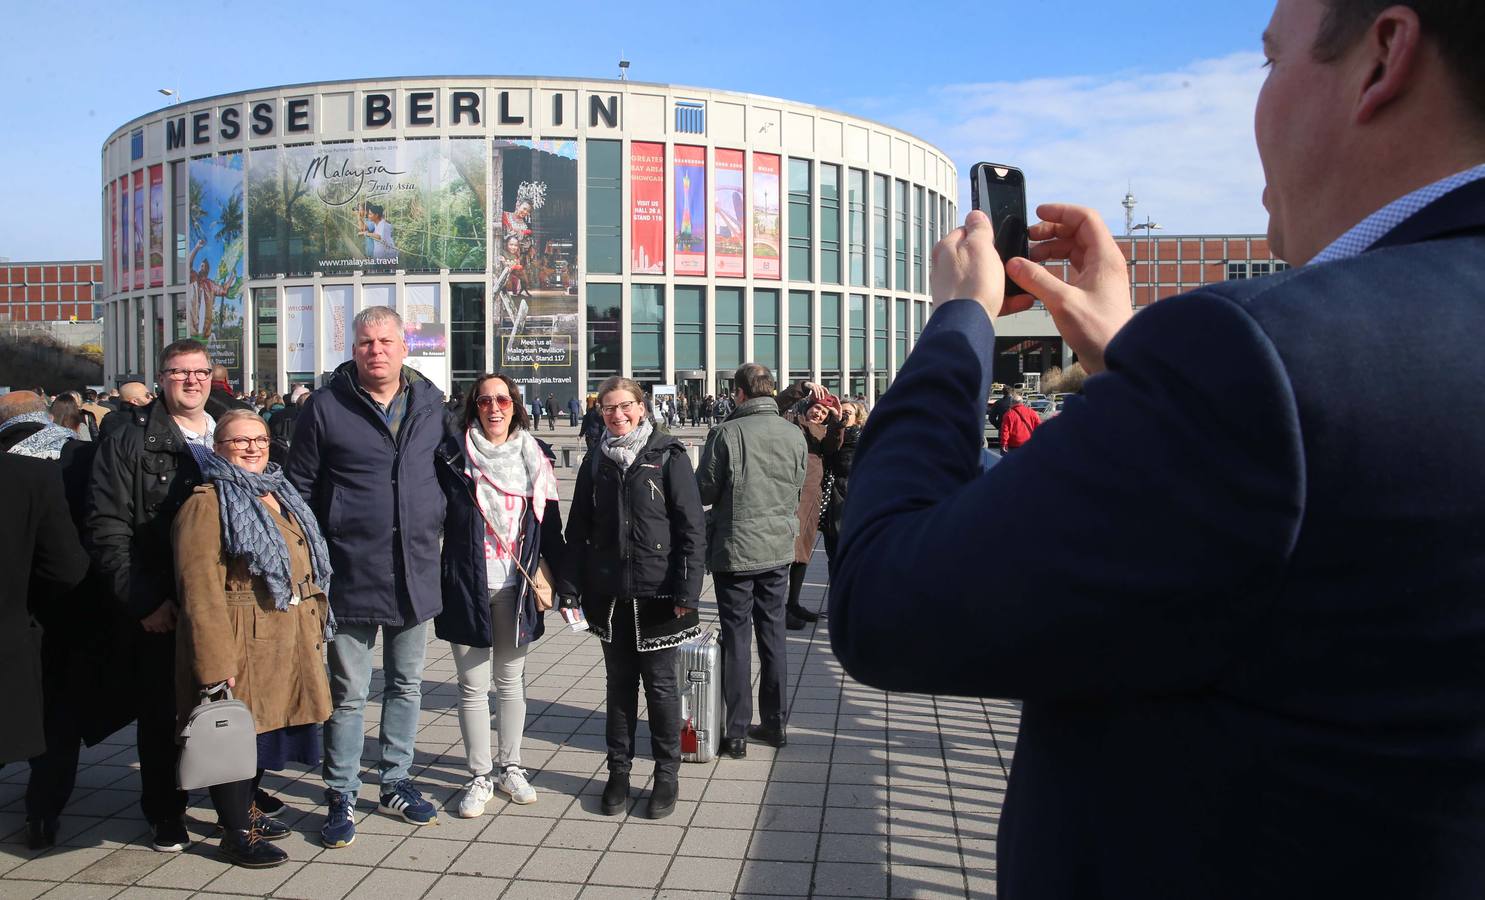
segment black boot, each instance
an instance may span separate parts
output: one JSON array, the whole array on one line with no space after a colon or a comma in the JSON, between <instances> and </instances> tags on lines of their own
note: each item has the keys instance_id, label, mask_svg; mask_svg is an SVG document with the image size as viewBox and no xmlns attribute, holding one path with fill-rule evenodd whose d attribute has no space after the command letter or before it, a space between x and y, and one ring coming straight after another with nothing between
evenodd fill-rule
<instances>
[{"instance_id":1,"label":"black boot","mask_svg":"<svg viewBox=\"0 0 1485 900\"><path fill-rule=\"evenodd\" d=\"M44 818L42 819L28 819L26 823L26 845L28 849L35 850L47 849L55 845L59 827L59 821L55 818Z\"/></svg>"},{"instance_id":2,"label":"black boot","mask_svg":"<svg viewBox=\"0 0 1485 900\"><path fill-rule=\"evenodd\" d=\"M601 808L602 814L610 816L619 814L623 812L627 804L630 783L629 772L611 773L602 795Z\"/></svg>"},{"instance_id":3,"label":"black boot","mask_svg":"<svg viewBox=\"0 0 1485 900\"><path fill-rule=\"evenodd\" d=\"M220 846L222 854L233 864L248 868L271 868L282 864L289 858L286 852L262 839L255 830L228 830L224 835Z\"/></svg>"},{"instance_id":4,"label":"black boot","mask_svg":"<svg viewBox=\"0 0 1485 900\"><path fill-rule=\"evenodd\" d=\"M786 613L791 616L800 620L805 623L813 623L824 617L823 614L812 612L798 604L786 605Z\"/></svg>"},{"instance_id":5,"label":"black boot","mask_svg":"<svg viewBox=\"0 0 1485 900\"><path fill-rule=\"evenodd\" d=\"M667 778L657 776L652 792L647 816L651 819L661 819L670 815L674 808L678 797L678 779L674 776Z\"/></svg>"}]
</instances>

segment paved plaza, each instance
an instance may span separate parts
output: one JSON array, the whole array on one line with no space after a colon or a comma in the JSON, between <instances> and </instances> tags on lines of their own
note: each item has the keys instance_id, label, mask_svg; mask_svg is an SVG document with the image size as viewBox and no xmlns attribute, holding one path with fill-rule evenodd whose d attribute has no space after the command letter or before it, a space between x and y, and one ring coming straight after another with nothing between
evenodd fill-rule
<instances>
[{"instance_id":1,"label":"paved plaza","mask_svg":"<svg viewBox=\"0 0 1485 900\"><path fill-rule=\"evenodd\" d=\"M187 824L195 841L184 854L156 853L138 809L138 779L132 727L84 753L78 785L56 849L34 853L23 846L25 765L0 769L0 898L139 898L265 896L311 900L434 898L989 897L994 895L994 838L1016 735L1018 708L1007 702L883 693L848 679L830 651L827 621L789 635L790 741L782 750L751 743L747 759L683 765L679 803L671 817L654 823L645 818L651 774L647 730L640 728L630 809L618 817L598 814L604 782L604 670L598 641L569 632L554 615L527 659L528 718L521 758L540 797L535 805L513 806L499 793L483 818L458 819L452 802L468 777L458 725L456 672L447 643L430 638L414 779L441 807L439 825L417 828L377 812L374 767L381 673L374 674L364 759L373 765L361 794L357 841L347 849L324 850L317 841L324 811L319 773L300 767L264 777L265 786L289 804L281 818L295 832L281 843L291 862L268 871L236 868L219 858L211 831L216 818L205 792L193 793ZM806 579L804 605L823 607L827 576L821 548ZM716 615L709 578L702 608L703 622L715 626ZM539 436L575 446L574 429L564 426ZM563 500L569 500L575 470L558 468ZM703 430L681 428L678 436L699 444Z\"/></svg>"}]
</instances>

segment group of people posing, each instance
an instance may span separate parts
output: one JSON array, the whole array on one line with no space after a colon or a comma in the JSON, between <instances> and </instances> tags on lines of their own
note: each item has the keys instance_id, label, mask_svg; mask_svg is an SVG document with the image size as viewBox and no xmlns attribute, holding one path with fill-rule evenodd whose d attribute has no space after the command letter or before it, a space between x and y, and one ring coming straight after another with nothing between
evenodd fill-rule
<instances>
[{"instance_id":1,"label":"group of people posing","mask_svg":"<svg viewBox=\"0 0 1485 900\"><path fill-rule=\"evenodd\" d=\"M326 848L346 847L355 840L366 706L378 636L384 682L379 739L378 807L415 825L436 823L438 810L412 780L428 626L453 649L469 780L454 802L458 816L480 816L497 793L520 805L538 800L520 755L525 717L524 661L553 606L582 610L591 634L602 641L607 678L608 781L600 805L606 815L628 808L640 685L647 696L655 774L646 812L653 818L668 816L677 801L682 728L675 648L698 634L703 574L715 574L724 659L725 755L745 757L747 739L785 744L785 627L817 616L797 603L805 569L820 528L832 542L864 409L803 382L777 394L768 369L750 363L736 372L735 410L710 436L696 472L682 444L653 423L638 383L611 377L596 392L604 432L582 463L564 530L550 446L540 441L515 383L502 373L478 376L451 420L438 387L404 365L403 322L389 307L371 307L355 317L353 355L321 389L292 403L294 429L285 465L270 459L275 437L260 413L211 406L214 370L204 345L188 339L166 346L160 361L161 396L124 410L124 419L97 443L57 440L57 459L76 527L68 539L89 558L76 577L43 576L70 594L32 605L61 610L91 586L133 702L106 726L66 708L78 655L65 627L43 633L48 710L35 710L34 737L6 751L5 760L31 759L27 838L36 847L55 842L76 769L79 742L94 742L136 717L145 816L159 852L185 848L187 796L175 782L180 728L197 704L226 690L250 708L257 733L257 776L210 789L226 858L239 865L265 868L287 860L273 841L290 833L274 816L284 804L259 785L263 773L294 763L322 766L327 812L319 835ZM753 725L750 646L753 629L760 641L760 724ZM491 689L497 698L492 742Z\"/></svg>"}]
</instances>

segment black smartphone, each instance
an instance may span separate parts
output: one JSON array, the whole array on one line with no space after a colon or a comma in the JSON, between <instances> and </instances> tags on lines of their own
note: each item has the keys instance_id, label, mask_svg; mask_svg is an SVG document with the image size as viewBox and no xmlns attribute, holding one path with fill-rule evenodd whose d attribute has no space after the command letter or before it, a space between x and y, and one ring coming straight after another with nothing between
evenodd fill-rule
<instances>
[{"instance_id":1,"label":"black smartphone","mask_svg":"<svg viewBox=\"0 0 1485 900\"><path fill-rule=\"evenodd\" d=\"M985 212L990 219L994 230L996 248L1003 263L1016 256L1029 257L1028 227L1024 175L1018 168L995 163L981 162L973 165L970 172L972 184L971 199L973 208ZM1004 291L1007 297L1025 292L1007 277Z\"/></svg>"}]
</instances>

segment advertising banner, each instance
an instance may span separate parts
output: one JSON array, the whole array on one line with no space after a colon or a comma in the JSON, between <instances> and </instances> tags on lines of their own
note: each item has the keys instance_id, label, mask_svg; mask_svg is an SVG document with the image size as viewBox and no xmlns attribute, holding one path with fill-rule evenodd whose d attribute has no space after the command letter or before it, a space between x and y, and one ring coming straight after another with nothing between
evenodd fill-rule
<instances>
[{"instance_id":1,"label":"advertising banner","mask_svg":"<svg viewBox=\"0 0 1485 900\"><path fill-rule=\"evenodd\" d=\"M676 145L674 149L674 209L675 213L674 256L676 274L689 275L706 275L706 152L704 147Z\"/></svg>"},{"instance_id":2,"label":"advertising banner","mask_svg":"<svg viewBox=\"0 0 1485 900\"><path fill-rule=\"evenodd\" d=\"M233 385L240 384L244 330L242 270L243 242L243 178L241 153L189 161L190 235L191 248L186 262L191 277L186 303L186 335L206 343L214 363L226 366Z\"/></svg>"},{"instance_id":3,"label":"advertising banner","mask_svg":"<svg viewBox=\"0 0 1485 900\"><path fill-rule=\"evenodd\" d=\"M363 284L361 310L374 306L384 306L396 310L396 284ZM353 335L350 343L355 344Z\"/></svg>"},{"instance_id":4,"label":"advertising banner","mask_svg":"<svg viewBox=\"0 0 1485 900\"><path fill-rule=\"evenodd\" d=\"M297 286L284 289L283 343L285 354L285 371L290 372L315 372L314 286Z\"/></svg>"},{"instance_id":5,"label":"advertising banner","mask_svg":"<svg viewBox=\"0 0 1485 900\"><path fill-rule=\"evenodd\" d=\"M781 276L780 251L780 156L771 154L753 153L753 252L754 278L779 280Z\"/></svg>"},{"instance_id":6,"label":"advertising banner","mask_svg":"<svg viewBox=\"0 0 1485 900\"><path fill-rule=\"evenodd\" d=\"M156 165L149 168L149 280L151 288L163 286L164 242L164 228L163 165Z\"/></svg>"},{"instance_id":7,"label":"advertising banner","mask_svg":"<svg viewBox=\"0 0 1485 900\"><path fill-rule=\"evenodd\" d=\"M405 286L403 306L401 312L406 326L418 323L429 323L438 321L440 289L440 285L436 283L410 283Z\"/></svg>"},{"instance_id":8,"label":"advertising banner","mask_svg":"<svg viewBox=\"0 0 1485 900\"><path fill-rule=\"evenodd\" d=\"M121 262L119 252L119 216L118 207L119 191L116 183L110 182L107 188L107 201L110 214L110 232L111 252L109 264L115 291L122 290L121 271Z\"/></svg>"},{"instance_id":9,"label":"advertising banner","mask_svg":"<svg viewBox=\"0 0 1485 900\"><path fill-rule=\"evenodd\" d=\"M131 197L129 186L129 178L126 174L118 181L118 191L120 222L119 238L120 244L120 261L118 287L122 292L132 289L131 270L131 238L130 219Z\"/></svg>"},{"instance_id":10,"label":"advertising banner","mask_svg":"<svg viewBox=\"0 0 1485 900\"><path fill-rule=\"evenodd\" d=\"M324 367L328 371L351 358L351 345L349 333L354 315L354 285L330 285L322 289L321 317L323 341Z\"/></svg>"},{"instance_id":11,"label":"advertising banner","mask_svg":"<svg viewBox=\"0 0 1485 900\"><path fill-rule=\"evenodd\" d=\"M551 393L563 407L577 392L578 312L576 239L578 166L576 141L497 140L493 145L492 176L494 208L501 211L495 238L499 244L491 293L495 327L497 368L544 397Z\"/></svg>"},{"instance_id":12,"label":"advertising banner","mask_svg":"<svg viewBox=\"0 0 1485 900\"><path fill-rule=\"evenodd\" d=\"M146 235L145 208L145 170L138 170L133 173L132 252L132 269L133 275L132 284L135 289L145 288L145 249Z\"/></svg>"},{"instance_id":13,"label":"advertising banner","mask_svg":"<svg viewBox=\"0 0 1485 900\"><path fill-rule=\"evenodd\" d=\"M665 236L664 193L665 168L663 143L631 142L631 273L636 274L665 274L664 240Z\"/></svg>"},{"instance_id":14,"label":"advertising banner","mask_svg":"<svg viewBox=\"0 0 1485 900\"><path fill-rule=\"evenodd\" d=\"M744 151L718 148L714 152L714 248L716 275L723 277L743 277L745 273L746 231L747 212L745 190Z\"/></svg>"},{"instance_id":15,"label":"advertising banner","mask_svg":"<svg viewBox=\"0 0 1485 900\"><path fill-rule=\"evenodd\" d=\"M383 274L403 271L484 270L486 262L486 144L480 140L445 139L277 148L253 152L248 175L248 220L252 242L248 267L253 276L368 273Z\"/></svg>"}]
</instances>

